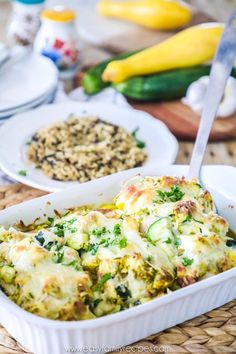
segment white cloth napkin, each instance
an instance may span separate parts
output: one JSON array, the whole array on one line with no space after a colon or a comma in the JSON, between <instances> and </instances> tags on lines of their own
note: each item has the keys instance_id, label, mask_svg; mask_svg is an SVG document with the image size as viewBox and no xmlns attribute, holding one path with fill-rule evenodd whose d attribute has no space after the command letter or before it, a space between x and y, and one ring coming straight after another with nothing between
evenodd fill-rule
<instances>
[{"instance_id":1,"label":"white cloth napkin","mask_svg":"<svg viewBox=\"0 0 236 354\"><path fill-rule=\"evenodd\" d=\"M84 88L80 87L74 90L68 95L64 92L62 84L60 84L54 99L54 103L58 103L71 101L84 102L99 102L99 101L116 104L117 106L131 107L124 96L116 91L112 88L106 88L101 92L95 95L89 96L85 94L83 89ZM0 170L0 185L6 185L10 183L15 183L16 181L12 179L5 174ZM6 120L0 120L0 127L4 122Z\"/></svg>"},{"instance_id":2,"label":"white cloth napkin","mask_svg":"<svg viewBox=\"0 0 236 354\"><path fill-rule=\"evenodd\" d=\"M79 87L74 90L68 95L66 95L64 91L60 88L59 89L55 98L54 103L73 101L82 102L97 102L101 101L103 102L112 103L121 106L131 107L128 103L125 97L112 88L107 88L95 95L89 96L85 93L82 87Z\"/></svg>"}]
</instances>

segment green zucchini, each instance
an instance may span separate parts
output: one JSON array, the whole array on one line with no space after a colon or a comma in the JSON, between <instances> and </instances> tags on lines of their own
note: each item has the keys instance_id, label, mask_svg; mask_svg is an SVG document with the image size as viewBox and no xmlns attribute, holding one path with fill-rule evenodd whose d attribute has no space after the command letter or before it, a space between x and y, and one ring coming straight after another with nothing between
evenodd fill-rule
<instances>
[{"instance_id":1,"label":"green zucchini","mask_svg":"<svg viewBox=\"0 0 236 354\"><path fill-rule=\"evenodd\" d=\"M149 240L154 242L162 240L164 241L173 239L173 235L171 229L171 222L169 218L168 217L164 217L159 219L150 225L149 229L148 227L147 236L148 240Z\"/></svg>"},{"instance_id":2,"label":"green zucchini","mask_svg":"<svg viewBox=\"0 0 236 354\"><path fill-rule=\"evenodd\" d=\"M116 89L116 90L130 98L135 100L146 101L163 101L177 99L184 97L186 93L187 89L191 83L197 80L201 77L209 74L210 70L210 66L195 66L197 67L186 68L173 70L147 76L133 77L124 82L111 85ZM236 69L233 69L231 76L236 77Z\"/></svg>"},{"instance_id":3,"label":"green zucchini","mask_svg":"<svg viewBox=\"0 0 236 354\"><path fill-rule=\"evenodd\" d=\"M124 59L138 52L139 51L131 51L133 52L123 53L105 61L104 61L97 65L89 69L84 75L82 81L82 85L86 94L91 95L99 92L106 87L110 85L110 83L109 82L105 82L102 80L102 76L103 72L108 64L112 61L122 59Z\"/></svg>"}]
</instances>

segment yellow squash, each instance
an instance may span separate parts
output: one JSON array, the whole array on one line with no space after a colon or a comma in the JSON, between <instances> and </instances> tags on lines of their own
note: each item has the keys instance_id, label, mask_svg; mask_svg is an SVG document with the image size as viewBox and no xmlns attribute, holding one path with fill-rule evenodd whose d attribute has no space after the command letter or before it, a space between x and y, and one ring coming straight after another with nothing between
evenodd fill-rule
<instances>
[{"instance_id":1,"label":"yellow squash","mask_svg":"<svg viewBox=\"0 0 236 354\"><path fill-rule=\"evenodd\" d=\"M98 5L98 12L104 16L109 16L130 21L149 28L156 29L174 29L182 26L186 24L190 21L192 14L189 6L182 2L177 0L147 0L129 1L105 0L101 0Z\"/></svg>"},{"instance_id":2,"label":"yellow squash","mask_svg":"<svg viewBox=\"0 0 236 354\"><path fill-rule=\"evenodd\" d=\"M146 49L125 59L110 62L107 66L102 77L104 81L108 81L118 83L123 81L130 77L137 76L159 72L173 69L198 65L208 61L212 59L216 50L219 40L224 28L223 24L213 23L209 23L191 27L180 32L168 39L152 47Z\"/></svg>"}]
</instances>

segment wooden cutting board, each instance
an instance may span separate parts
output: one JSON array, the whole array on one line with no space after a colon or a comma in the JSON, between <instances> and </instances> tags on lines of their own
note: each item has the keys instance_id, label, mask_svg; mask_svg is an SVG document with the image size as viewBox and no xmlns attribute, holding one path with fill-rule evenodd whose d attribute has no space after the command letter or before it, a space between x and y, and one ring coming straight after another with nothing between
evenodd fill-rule
<instances>
[{"instance_id":1,"label":"wooden cutting board","mask_svg":"<svg viewBox=\"0 0 236 354\"><path fill-rule=\"evenodd\" d=\"M183 104L179 101L174 101L159 103L142 103L131 101L130 102L134 108L142 110L163 121L169 128L173 132L175 136L181 140L191 141L195 140L196 135L200 119L200 116L194 112L187 106ZM225 140L236 139L236 115L228 118L220 118L216 119L210 137L210 141L220 141Z\"/></svg>"}]
</instances>

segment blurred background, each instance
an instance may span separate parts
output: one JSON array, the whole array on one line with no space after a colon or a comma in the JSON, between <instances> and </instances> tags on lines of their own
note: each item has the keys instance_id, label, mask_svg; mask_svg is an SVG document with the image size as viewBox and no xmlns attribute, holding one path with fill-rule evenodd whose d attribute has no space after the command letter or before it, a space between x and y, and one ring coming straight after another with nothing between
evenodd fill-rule
<instances>
[{"instance_id":1,"label":"blurred background","mask_svg":"<svg viewBox=\"0 0 236 354\"><path fill-rule=\"evenodd\" d=\"M185 0L189 3L202 11L203 11L216 19L223 22L236 7L236 0ZM78 11L78 17L83 17L83 8L88 7L95 4L97 0L47 0L46 2L47 6L49 6L61 4L74 9ZM8 16L10 12L10 0L0 0L0 40L4 40L5 36L5 26L8 20Z\"/></svg>"}]
</instances>

